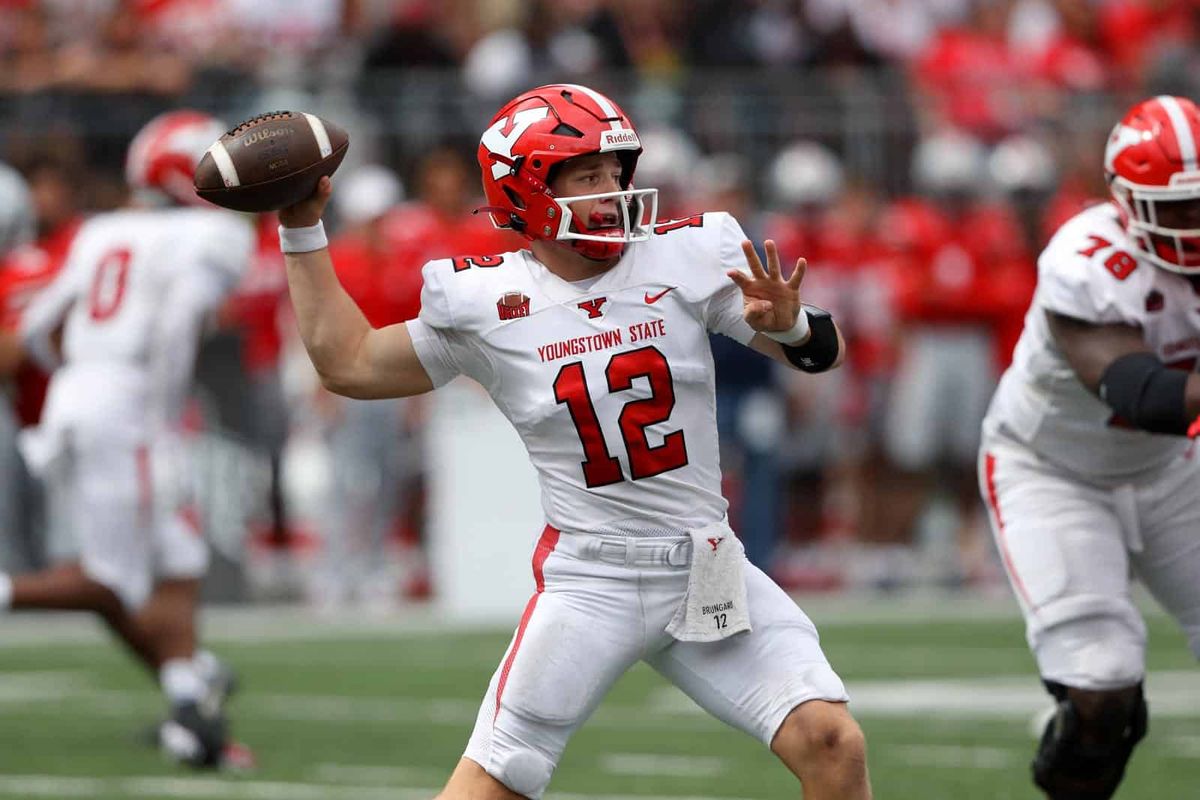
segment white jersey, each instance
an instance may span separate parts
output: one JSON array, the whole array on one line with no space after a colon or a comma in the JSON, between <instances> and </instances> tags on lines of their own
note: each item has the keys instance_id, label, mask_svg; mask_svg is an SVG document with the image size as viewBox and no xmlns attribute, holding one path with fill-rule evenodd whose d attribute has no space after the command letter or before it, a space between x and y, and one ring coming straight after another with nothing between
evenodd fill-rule
<instances>
[{"instance_id":1,"label":"white jersey","mask_svg":"<svg viewBox=\"0 0 1200 800\"><path fill-rule=\"evenodd\" d=\"M1076 215L1058 230L1038 260L1038 287L1010 367L1002 378L984 423L985 431L1001 431L1025 443L1046 459L1087 478L1103 482L1122 480L1167 464L1189 445L1186 437L1147 433L1124 425L1109 407L1081 384L1051 335L1045 314L1049 311L1095 324L1120 324L1141 327L1147 348L1170 366L1193 371L1200 356L1200 295L1187 278L1157 267L1140 256L1120 224L1116 207L1111 203L1094 206Z\"/></svg>"},{"instance_id":2,"label":"white jersey","mask_svg":"<svg viewBox=\"0 0 1200 800\"><path fill-rule=\"evenodd\" d=\"M653 536L695 528L721 519L728 506L721 493L714 392L714 367L707 333L713 331L747 344L755 334L742 317L742 295L725 271L745 268L740 225L726 213L710 213L659 225L648 241L628 245L622 258L594 282L574 284L556 277L527 251L432 261L425 266L421 316L408 324L418 356L436 387L463 373L482 384L521 437L539 477L546 520L559 530Z\"/></svg>"},{"instance_id":3,"label":"white jersey","mask_svg":"<svg viewBox=\"0 0 1200 800\"><path fill-rule=\"evenodd\" d=\"M237 283L248 263L253 243L253 229L243 218L215 209L124 210L98 215L81 227L57 279L35 298L23 320L22 335L34 356L47 367L59 367L50 336L62 324L62 363L52 379L42 425L51 427L84 422L143 430L149 425L167 425L174 421L188 390L203 320Z\"/></svg>"}]
</instances>

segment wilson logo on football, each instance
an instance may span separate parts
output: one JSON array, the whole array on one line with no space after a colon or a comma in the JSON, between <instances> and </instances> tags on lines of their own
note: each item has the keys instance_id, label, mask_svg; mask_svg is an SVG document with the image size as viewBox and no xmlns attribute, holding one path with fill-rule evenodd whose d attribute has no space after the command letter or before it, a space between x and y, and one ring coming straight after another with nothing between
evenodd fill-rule
<instances>
[{"instance_id":1,"label":"wilson logo on football","mask_svg":"<svg viewBox=\"0 0 1200 800\"><path fill-rule=\"evenodd\" d=\"M504 293L497 302L498 317L501 321L528 317L530 308L530 298L522 293L514 291Z\"/></svg>"}]
</instances>

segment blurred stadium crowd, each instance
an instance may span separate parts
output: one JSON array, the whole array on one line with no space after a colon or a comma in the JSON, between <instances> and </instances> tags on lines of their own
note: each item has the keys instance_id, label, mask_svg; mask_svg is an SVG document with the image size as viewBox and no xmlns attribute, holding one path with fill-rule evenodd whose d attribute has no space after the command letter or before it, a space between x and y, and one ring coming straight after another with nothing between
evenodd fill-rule
<instances>
[{"instance_id":1,"label":"blurred stadium crowd","mask_svg":"<svg viewBox=\"0 0 1200 800\"><path fill-rule=\"evenodd\" d=\"M805 300L832 310L851 342L847 366L830 376L788 375L717 341L719 420L733 521L753 559L792 589L1001 583L974 484L978 425L1017 336L1036 278L1035 257L1053 229L1084 205L1105 198L1100 156L1107 131L1131 100L1153 94L1200 95L1200 4L1188 0L180 0L0 0L0 158L21 170L32 186L38 229L35 243L11 255L0 274L4 324L13 326L29 296L54 275L84 214L123 203L122 165L128 138L154 114L183 105L216 113L231 123L273 107L303 107L349 129L354 144L336 183L333 248L343 282L376 326L411 318L419 309L420 267L429 258L512 249L520 244L468 213L481 203L472 152L498 100L537 83L579 80L618 97L640 128L645 148L635 182L659 189L666 217L714 209L732 211L755 242L774 237L786 259L808 258ZM422 556L422 402L354 402L323 393L295 339L273 219L263 218L257 262L202 352L193 426L203 455L206 526L228 568L227 592L299 591L321 603L384 602L431 591ZM12 443L13 431L36 415L36 387L17 379L2 441L4 528L3 559L9 567L36 565L43 557L41 529Z\"/></svg>"}]
</instances>

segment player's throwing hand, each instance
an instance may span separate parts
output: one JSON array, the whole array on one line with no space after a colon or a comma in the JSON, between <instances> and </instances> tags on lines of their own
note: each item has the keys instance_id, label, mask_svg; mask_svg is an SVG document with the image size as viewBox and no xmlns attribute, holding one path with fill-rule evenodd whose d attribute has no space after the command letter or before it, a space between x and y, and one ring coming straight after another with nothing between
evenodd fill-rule
<instances>
[{"instance_id":1,"label":"player's throwing hand","mask_svg":"<svg viewBox=\"0 0 1200 800\"><path fill-rule=\"evenodd\" d=\"M750 273L731 269L727 274L740 288L744 297L744 319L755 331L785 331L791 328L796 322L801 306L799 289L806 271L806 259L798 259L794 272L786 281L782 275L777 245L770 239L764 241L768 269L764 269L752 243L748 240L743 242L742 247Z\"/></svg>"}]
</instances>

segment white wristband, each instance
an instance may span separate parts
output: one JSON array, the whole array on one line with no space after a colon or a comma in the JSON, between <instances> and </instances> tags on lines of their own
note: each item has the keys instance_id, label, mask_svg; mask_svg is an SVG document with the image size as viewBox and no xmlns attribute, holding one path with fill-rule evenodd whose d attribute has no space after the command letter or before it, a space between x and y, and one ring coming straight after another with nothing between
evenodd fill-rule
<instances>
[{"instance_id":1,"label":"white wristband","mask_svg":"<svg viewBox=\"0 0 1200 800\"><path fill-rule=\"evenodd\" d=\"M807 312L802 307L793 326L786 331L760 331L766 336L785 345L794 345L808 338L811 332L810 324Z\"/></svg>"},{"instance_id":2,"label":"white wristband","mask_svg":"<svg viewBox=\"0 0 1200 800\"><path fill-rule=\"evenodd\" d=\"M280 248L283 253L303 253L315 251L326 248L328 243L322 221L318 221L315 225L304 227L296 227L292 228L280 226L279 230L280 242Z\"/></svg>"}]
</instances>

